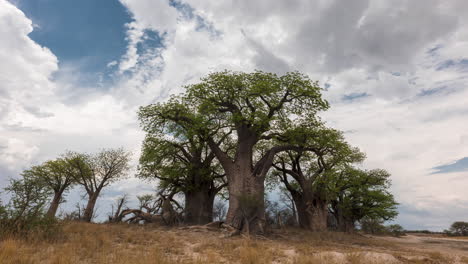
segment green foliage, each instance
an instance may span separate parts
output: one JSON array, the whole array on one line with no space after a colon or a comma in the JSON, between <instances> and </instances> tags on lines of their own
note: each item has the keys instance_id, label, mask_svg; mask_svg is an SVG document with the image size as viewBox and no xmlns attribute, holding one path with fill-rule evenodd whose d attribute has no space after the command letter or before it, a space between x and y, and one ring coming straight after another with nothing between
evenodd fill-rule
<instances>
[{"instance_id":1,"label":"green foliage","mask_svg":"<svg viewBox=\"0 0 468 264\"><path fill-rule=\"evenodd\" d=\"M71 168L74 181L84 187L88 194L94 193L111 184L128 176L128 172L130 168L129 165L131 153L126 151L122 148L115 149L104 149L97 153L93 154L69 152L65 155L65 161Z\"/></svg>"},{"instance_id":2,"label":"green foliage","mask_svg":"<svg viewBox=\"0 0 468 264\"><path fill-rule=\"evenodd\" d=\"M333 179L333 173L335 167L362 161L365 155L356 148L351 147L345 140L342 133L334 129L327 128L322 125L311 127L301 127L291 141L298 145L298 149L292 151L288 151L277 155L274 164L276 171L272 172L270 180L279 180L283 182L288 189L299 192L312 191L321 198L325 200L329 199L330 193L327 189L327 187ZM298 140L302 137L304 139Z\"/></svg>"},{"instance_id":3,"label":"green foliage","mask_svg":"<svg viewBox=\"0 0 468 264\"><path fill-rule=\"evenodd\" d=\"M449 230L445 230L444 232L449 235L452 236L468 236L468 222L457 221L452 224Z\"/></svg>"},{"instance_id":4,"label":"green foliage","mask_svg":"<svg viewBox=\"0 0 468 264\"><path fill-rule=\"evenodd\" d=\"M43 181L44 185L48 187L54 191L59 191L60 189L69 187L72 183L73 169L70 165L65 159L59 158L59 159L47 161L40 165L31 167L31 169L25 170L22 175L32 178L36 178L41 181Z\"/></svg>"},{"instance_id":5,"label":"green foliage","mask_svg":"<svg viewBox=\"0 0 468 264\"><path fill-rule=\"evenodd\" d=\"M258 71L250 73L224 71L211 74L202 79L200 83L187 86L187 93L181 97L173 98L168 103L155 105L152 110L146 106L141 112L144 116L156 112L172 120L180 127L197 133L210 140L222 140L230 144L223 144L221 148L226 156L234 160L239 149L237 147L242 144L251 146L259 159L272 147L280 145L293 145L298 141L295 137L301 133L299 124L318 124L316 112L328 109L328 103L321 98L321 89L316 82L312 82L308 77L297 72L291 72L279 77L275 74ZM261 142L270 142L267 145Z\"/></svg>"},{"instance_id":6,"label":"green foliage","mask_svg":"<svg viewBox=\"0 0 468 264\"><path fill-rule=\"evenodd\" d=\"M361 231L368 234L379 235L383 235L387 233L387 228L383 225L383 221L381 219L367 218L362 218L360 222Z\"/></svg>"},{"instance_id":7,"label":"green foliage","mask_svg":"<svg viewBox=\"0 0 468 264\"><path fill-rule=\"evenodd\" d=\"M301 117L314 117L316 112L328 108L328 103L321 98L321 90L317 82L313 82L305 75L295 72L291 72L279 77L275 74L258 71L249 73L224 71L210 74L197 84L187 86L188 97L198 103L200 113L210 116L216 116L227 124L249 124L257 129L259 133L272 129L270 121L275 120L287 120L291 114Z\"/></svg>"},{"instance_id":8,"label":"green foliage","mask_svg":"<svg viewBox=\"0 0 468 264\"><path fill-rule=\"evenodd\" d=\"M404 235L405 234L405 230L404 229L401 225L397 224L393 224L386 227L387 232L391 234L392 236L399 237Z\"/></svg>"},{"instance_id":9,"label":"green foliage","mask_svg":"<svg viewBox=\"0 0 468 264\"><path fill-rule=\"evenodd\" d=\"M50 238L59 233L59 224L55 219L47 217L45 213L44 208L50 194L50 191L41 179L33 177L29 177L29 174L25 174L21 179L11 179L9 185L5 189L11 196L10 202L5 206L0 204L0 236L16 235L23 237L30 237L32 234L35 237Z\"/></svg>"},{"instance_id":10,"label":"green foliage","mask_svg":"<svg viewBox=\"0 0 468 264\"><path fill-rule=\"evenodd\" d=\"M168 102L155 104L140 108L139 117L142 127L146 134L139 162L138 177L145 179L159 179L160 189L172 189L184 192L200 190L201 185L212 186L212 191L218 193L226 184L224 173L214 154L209 147L200 117L197 113L195 105L191 104L184 97L172 97ZM223 140L215 139L218 145L228 143Z\"/></svg>"},{"instance_id":11,"label":"green foliage","mask_svg":"<svg viewBox=\"0 0 468 264\"><path fill-rule=\"evenodd\" d=\"M371 219L378 221L394 219L398 213L396 208L397 204L394 199L393 195L388 191L391 183L389 178L390 174L384 170L379 169L371 170L362 170L346 166L340 170L335 171L330 190L335 197L332 201L332 209L336 211L340 210L344 217L349 220L355 222L365 218L367 221Z\"/></svg>"}]
</instances>

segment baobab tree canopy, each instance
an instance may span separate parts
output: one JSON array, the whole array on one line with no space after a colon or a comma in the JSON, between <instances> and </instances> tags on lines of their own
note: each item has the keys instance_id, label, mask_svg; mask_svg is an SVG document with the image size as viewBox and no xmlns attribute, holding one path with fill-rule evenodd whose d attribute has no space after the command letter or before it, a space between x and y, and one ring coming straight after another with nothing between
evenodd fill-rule
<instances>
[{"instance_id":1,"label":"baobab tree canopy","mask_svg":"<svg viewBox=\"0 0 468 264\"><path fill-rule=\"evenodd\" d=\"M53 193L53 198L50 205L47 213L49 217L54 217L59 205L63 200L62 194L67 191L74 182L73 178L74 179L76 172L64 158L60 158L55 160L50 160L40 165L35 166L23 172L23 177L29 177L36 178L44 183L44 187L45 186L50 189Z\"/></svg>"}]
</instances>

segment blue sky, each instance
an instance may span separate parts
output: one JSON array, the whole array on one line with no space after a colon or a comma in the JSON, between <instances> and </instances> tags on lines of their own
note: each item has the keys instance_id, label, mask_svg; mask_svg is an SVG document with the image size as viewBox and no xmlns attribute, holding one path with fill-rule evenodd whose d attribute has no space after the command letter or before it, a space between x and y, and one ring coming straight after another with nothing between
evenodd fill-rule
<instances>
[{"instance_id":1,"label":"blue sky","mask_svg":"<svg viewBox=\"0 0 468 264\"><path fill-rule=\"evenodd\" d=\"M95 1L91 0L74 1L68 0L44 0L28 1L20 0L17 5L35 24L35 30L28 36L42 46L48 47L59 59L59 64L70 65L78 65L80 73L84 75L80 81L90 84L97 81L101 76L108 78L110 70L107 66L110 62L118 60L125 53L127 44L126 37L126 24L132 21L130 12L119 2L112 0Z\"/></svg>"},{"instance_id":2,"label":"blue sky","mask_svg":"<svg viewBox=\"0 0 468 264\"><path fill-rule=\"evenodd\" d=\"M468 79L468 5L466 1L456 0L445 3L433 0L400 0L392 2L382 0L322 1L296 0L292 1L246 0L217 2L198 0L175 1L133 0L0 0L0 163L0 186L4 186L8 177L17 177L23 169L56 157L66 150L94 152L106 147L123 147L133 152L132 167L135 172L143 134L139 128L136 113L139 106L167 99L169 95L181 92L183 85L195 82L209 72L226 69L249 71L258 69L280 73L291 70L298 70L319 81L326 89L324 95L331 104L331 110L321 114L328 125L344 131L349 142L367 153L367 160L361 165L366 168L384 168L392 174L392 191L401 205L397 222L408 228L442 230L455 220L468 220L468 121ZM131 177L112 186L100 199L99 214L105 218L111 200L125 192L133 195L152 192L154 185ZM75 189L62 209L70 210L79 199L80 189Z\"/></svg>"}]
</instances>

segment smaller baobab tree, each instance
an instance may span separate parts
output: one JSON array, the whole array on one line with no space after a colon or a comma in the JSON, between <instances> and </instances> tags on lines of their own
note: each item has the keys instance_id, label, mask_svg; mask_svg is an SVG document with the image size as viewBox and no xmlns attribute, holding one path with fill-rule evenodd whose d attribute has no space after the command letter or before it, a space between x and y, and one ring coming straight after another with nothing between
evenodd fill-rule
<instances>
[{"instance_id":1,"label":"smaller baobab tree","mask_svg":"<svg viewBox=\"0 0 468 264\"><path fill-rule=\"evenodd\" d=\"M297 150L284 152L276 157L273 165L276 170L273 176L277 176L279 180L283 183L285 188L289 191L297 209L299 223L300 227L316 231L327 231L328 206L330 197L327 187L330 180L330 173L334 167L344 164L359 162L364 159L364 154L357 149L350 146L344 140L343 134L336 130L323 127L298 127L294 136L298 145Z\"/></svg>"},{"instance_id":2,"label":"smaller baobab tree","mask_svg":"<svg viewBox=\"0 0 468 264\"><path fill-rule=\"evenodd\" d=\"M64 202L63 194L70 189L74 182L74 176L75 172L76 172L64 158L58 158L60 159L52 160L48 161L40 165L34 166L27 170L22 173L23 177L34 178L42 182L43 186L48 189L54 194L47 212L47 216L54 218L60 203Z\"/></svg>"},{"instance_id":3,"label":"smaller baobab tree","mask_svg":"<svg viewBox=\"0 0 468 264\"><path fill-rule=\"evenodd\" d=\"M198 131L194 131L186 125L175 122L167 117L179 112L188 113L195 112L190 106L177 103L174 99L164 104L156 104L141 108L139 114L142 127L147 133L143 146L140 160L138 176L147 180L158 179L161 188L174 190L183 193L185 197L184 220L185 224L206 224L213 221L213 206L216 195L227 186L226 176L214 153L210 148L203 134ZM216 140L217 145L224 144L225 137Z\"/></svg>"},{"instance_id":4,"label":"smaller baobab tree","mask_svg":"<svg viewBox=\"0 0 468 264\"><path fill-rule=\"evenodd\" d=\"M336 219L338 230L345 232L353 232L356 222L361 222L363 221L380 223L394 219L398 213L396 207L398 204L389 190L391 184L390 175L387 171L380 169L366 170L358 169L347 165L335 170L331 175L328 186L330 195L330 211Z\"/></svg>"},{"instance_id":5,"label":"smaller baobab tree","mask_svg":"<svg viewBox=\"0 0 468 264\"><path fill-rule=\"evenodd\" d=\"M126 177L129 169L129 162L131 153L125 151L121 148L116 149L105 149L94 155L70 152L67 156L67 160L77 172L74 179L79 184L84 187L88 198L87 204L82 217L83 221L90 222L93 217L96 202L103 188L117 181Z\"/></svg>"}]
</instances>

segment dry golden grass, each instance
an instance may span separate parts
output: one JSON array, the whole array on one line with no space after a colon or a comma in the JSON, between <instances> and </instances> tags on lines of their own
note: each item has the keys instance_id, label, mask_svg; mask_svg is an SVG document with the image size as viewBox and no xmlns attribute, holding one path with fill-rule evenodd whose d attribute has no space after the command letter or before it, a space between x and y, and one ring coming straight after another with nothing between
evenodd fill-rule
<instances>
[{"instance_id":1,"label":"dry golden grass","mask_svg":"<svg viewBox=\"0 0 468 264\"><path fill-rule=\"evenodd\" d=\"M247 264L280 263L302 264L331 263L452 263L454 259L437 252L415 252L395 243L379 239L340 233L314 233L293 229L277 231L267 238L240 237L225 238L222 232L148 226L75 223L64 223L64 235L59 237L54 241L44 241L32 239L26 241L15 238L5 238L0 241L0 264L31 263L57 264L76 263L117 263L156 263L160 264L171 263L234 263ZM460 257L457 263L467 263L468 258ZM407 256L417 256L412 258Z\"/></svg>"}]
</instances>

